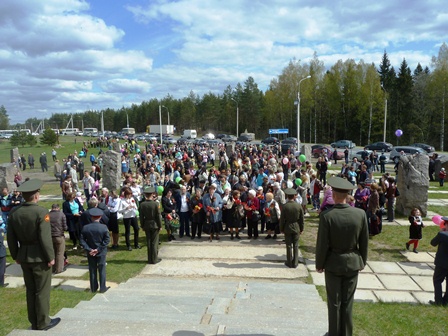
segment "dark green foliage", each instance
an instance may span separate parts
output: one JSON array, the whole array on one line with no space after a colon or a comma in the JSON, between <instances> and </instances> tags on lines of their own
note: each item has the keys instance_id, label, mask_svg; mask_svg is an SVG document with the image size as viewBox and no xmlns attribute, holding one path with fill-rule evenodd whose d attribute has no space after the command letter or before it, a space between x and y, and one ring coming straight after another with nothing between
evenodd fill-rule
<instances>
[{"instance_id":1,"label":"dark green foliage","mask_svg":"<svg viewBox=\"0 0 448 336\"><path fill-rule=\"evenodd\" d=\"M46 128L43 133L40 139L41 144L52 146L56 145L58 142L58 135L50 128Z\"/></svg>"}]
</instances>

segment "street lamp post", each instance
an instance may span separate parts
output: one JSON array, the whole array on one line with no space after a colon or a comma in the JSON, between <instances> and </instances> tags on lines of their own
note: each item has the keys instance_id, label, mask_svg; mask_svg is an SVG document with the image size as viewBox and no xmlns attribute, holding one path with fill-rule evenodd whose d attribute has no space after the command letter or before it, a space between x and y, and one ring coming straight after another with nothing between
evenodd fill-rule
<instances>
[{"instance_id":1,"label":"street lamp post","mask_svg":"<svg viewBox=\"0 0 448 336\"><path fill-rule=\"evenodd\" d=\"M239 106L238 101L233 98L230 99L234 101L235 101L237 105L237 110L236 127L236 136L239 137Z\"/></svg>"},{"instance_id":2,"label":"street lamp post","mask_svg":"<svg viewBox=\"0 0 448 336\"><path fill-rule=\"evenodd\" d=\"M159 108L159 120L160 126L159 124L160 128L159 130L160 136L160 147L162 148L163 141L162 130L162 119L161 112L162 106L160 103Z\"/></svg>"},{"instance_id":3,"label":"street lamp post","mask_svg":"<svg viewBox=\"0 0 448 336\"><path fill-rule=\"evenodd\" d=\"M299 82L297 100L297 144L299 151L300 149L300 88L301 82L307 79L311 78L311 75L307 75L309 76L302 78Z\"/></svg>"},{"instance_id":4,"label":"street lamp post","mask_svg":"<svg viewBox=\"0 0 448 336\"><path fill-rule=\"evenodd\" d=\"M381 86L385 93L385 103L384 118L383 135L383 142L386 142L386 134L387 116L387 107L388 103L387 98L387 92L384 87L382 83Z\"/></svg>"},{"instance_id":5,"label":"street lamp post","mask_svg":"<svg viewBox=\"0 0 448 336\"><path fill-rule=\"evenodd\" d=\"M166 108L168 115L168 125L170 125L170 115L168 107L167 107L163 105L161 106L164 108Z\"/></svg>"}]
</instances>

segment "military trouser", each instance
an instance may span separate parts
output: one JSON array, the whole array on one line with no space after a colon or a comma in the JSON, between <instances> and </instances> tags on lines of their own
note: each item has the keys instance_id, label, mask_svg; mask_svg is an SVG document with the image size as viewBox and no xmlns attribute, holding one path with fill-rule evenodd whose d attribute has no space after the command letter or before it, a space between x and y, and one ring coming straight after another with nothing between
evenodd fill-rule
<instances>
[{"instance_id":1,"label":"military trouser","mask_svg":"<svg viewBox=\"0 0 448 336\"><path fill-rule=\"evenodd\" d=\"M159 229L150 229L145 231L146 234L147 248L148 264L153 264L157 263L158 257L159 234Z\"/></svg>"},{"instance_id":2,"label":"military trouser","mask_svg":"<svg viewBox=\"0 0 448 336\"><path fill-rule=\"evenodd\" d=\"M358 276L358 271L355 271L341 274L335 273L325 270L325 277L327 297L329 326L328 333L329 336L336 335L352 335L353 333L352 311L355 291L357 286Z\"/></svg>"},{"instance_id":3,"label":"military trouser","mask_svg":"<svg viewBox=\"0 0 448 336\"><path fill-rule=\"evenodd\" d=\"M48 326L51 320L49 316L52 268L45 262L28 263L22 262L21 266L23 273L26 290L26 294L28 314L28 319L33 330L41 330Z\"/></svg>"},{"instance_id":4,"label":"military trouser","mask_svg":"<svg viewBox=\"0 0 448 336\"><path fill-rule=\"evenodd\" d=\"M285 233L285 240L287 252L287 262L288 266L292 268L296 268L298 265L298 253L299 233Z\"/></svg>"}]
</instances>

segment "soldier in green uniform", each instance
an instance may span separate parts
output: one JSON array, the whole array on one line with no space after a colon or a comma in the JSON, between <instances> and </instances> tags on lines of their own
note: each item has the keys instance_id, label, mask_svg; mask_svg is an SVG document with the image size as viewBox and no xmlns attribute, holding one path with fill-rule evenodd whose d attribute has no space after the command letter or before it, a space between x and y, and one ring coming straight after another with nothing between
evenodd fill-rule
<instances>
[{"instance_id":1,"label":"soldier in green uniform","mask_svg":"<svg viewBox=\"0 0 448 336\"><path fill-rule=\"evenodd\" d=\"M335 202L334 207L321 213L319 217L319 225L316 250L316 270L320 273L325 272L325 277L328 307L329 330L328 335L352 335L353 330L352 313L353 303L358 277L358 272L365 267L367 259L369 235L366 214L363 210L349 206L346 202L347 193L355 187L345 179L338 177L331 177L327 182L332 188L333 198Z\"/></svg>"},{"instance_id":2,"label":"soldier in green uniform","mask_svg":"<svg viewBox=\"0 0 448 336\"><path fill-rule=\"evenodd\" d=\"M55 258L52 241L50 219L48 211L37 204L39 200L40 194L39 190L43 184L41 180L33 179L27 181L17 188L22 194L26 202L22 205L15 208L11 211L9 219L10 226L8 232L7 239L12 258L21 266L25 282L28 314L28 318L31 323L31 329L36 330L47 330L52 328L60 322L60 318L50 319L49 315L52 268L55 262Z\"/></svg>"},{"instance_id":3,"label":"soldier in green uniform","mask_svg":"<svg viewBox=\"0 0 448 336\"><path fill-rule=\"evenodd\" d=\"M161 220L161 214L159 208L159 204L155 200L156 196L154 187L146 186L143 191L144 191L145 201L140 203L139 211L140 217L141 225L146 234L148 259L148 264L156 264L161 261L158 257L159 233L162 227Z\"/></svg>"},{"instance_id":4,"label":"soldier in green uniform","mask_svg":"<svg viewBox=\"0 0 448 336\"><path fill-rule=\"evenodd\" d=\"M288 188L284 190L284 192L288 200L283 206L280 218L280 231L285 234L285 239L287 251L287 260L284 264L291 268L297 268L298 264L298 247L299 237L304 228L304 217L302 207L294 199L297 193L293 188Z\"/></svg>"}]
</instances>

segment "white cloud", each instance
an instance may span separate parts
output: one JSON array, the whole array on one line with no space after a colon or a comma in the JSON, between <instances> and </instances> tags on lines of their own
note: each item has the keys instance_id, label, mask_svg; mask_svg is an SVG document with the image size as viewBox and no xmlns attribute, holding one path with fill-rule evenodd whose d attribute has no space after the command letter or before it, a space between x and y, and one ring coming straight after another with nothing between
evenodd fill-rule
<instances>
[{"instance_id":1,"label":"white cloud","mask_svg":"<svg viewBox=\"0 0 448 336\"><path fill-rule=\"evenodd\" d=\"M242 83L251 75L262 89L266 89L271 79L278 75L293 57L306 63L312 58L315 51L328 68L339 60L351 58L378 65L385 49L396 70L405 57L412 71L419 61L423 66L430 65L431 56L436 54L448 31L448 14L443 3L437 0L398 2L383 0L367 3L354 0L343 0L336 3L325 0L274 0L270 1L212 0L133 0L131 6L115 0L107 3L107 11L93 10L103 3L92 0L1 0L0 7L0 103L4 105L15 123L35 115L35 110L44 113L83 111L87 105L94 109L118 108L131 102L139 102L155 97L160 98L170 94L177 98L185 97L192 90L199 95L210 91L220 93L228 86ZM128 22L129 15L134 16L135 22Z\"/></svg>"}]
</instances>

